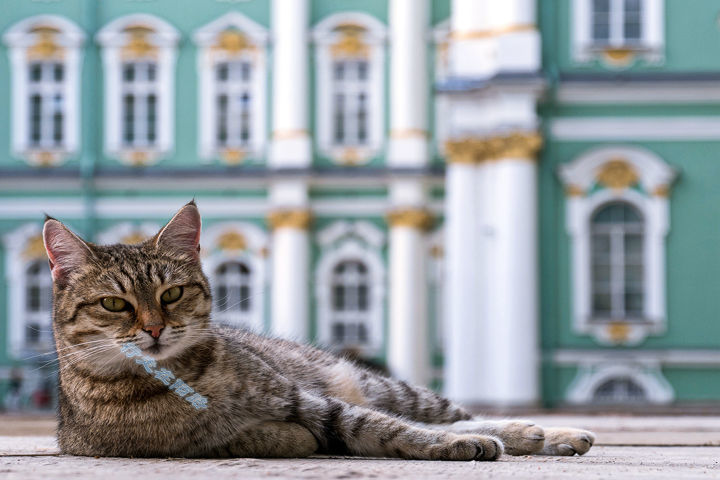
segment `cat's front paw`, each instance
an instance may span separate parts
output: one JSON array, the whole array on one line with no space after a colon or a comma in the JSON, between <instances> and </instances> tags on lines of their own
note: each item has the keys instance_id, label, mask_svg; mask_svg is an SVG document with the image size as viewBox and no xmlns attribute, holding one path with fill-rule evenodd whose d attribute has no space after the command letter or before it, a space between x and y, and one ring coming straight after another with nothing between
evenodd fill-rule
<instances>
[{"instance_id":1,"label":"cat's front paw","mask_svg":"<svg viewBox=\"0 0 720 480\"><path fill-rule=\"evenodd\" d=\"M528 455L537 453L542 450L545 443L545 430L533 422L525 420L508 420L501 423L499 435L504 445L506 453L510 455Z\"/></svg>"},{"instance_id":2,"label":"cat's front paw","mask_svg":"<svg viewBox=\"0 0 720 480\"><path fill-rule=\"evenodd\" d=\"M446 443L432 447L431 454L431 459L438 460L449 460L462 461L477 460L488 461L497 460L503 453L503 443L498 439L494 437L482 435L464 434L450 436Z\"/></svg>"},{"instance_id":3,"label":"cat's front paw","mask_svg":"<svg viewBox=\"0 0 720 480\"><path fill-rule=\"evenodd\" d=\"M539 454L544 455L562 456L583 455L591 448L595 441L595 435L591 432L586 430L570 428L545 428L545 444Z\"/></svg>"}]
</instances>

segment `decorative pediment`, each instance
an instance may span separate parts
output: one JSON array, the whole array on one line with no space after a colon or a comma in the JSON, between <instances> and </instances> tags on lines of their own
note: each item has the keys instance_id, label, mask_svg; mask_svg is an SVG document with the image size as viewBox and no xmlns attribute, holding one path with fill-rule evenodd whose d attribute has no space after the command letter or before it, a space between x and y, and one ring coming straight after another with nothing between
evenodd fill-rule
<instances>
[{"instance_id":1,"label":"decorative pediment","mask_svg":"<svg viewBox=\"0 0 720 480\"><path fill-rule=\"evenodd\" d=\"M667 164L655 154L648 150L636 147L622 146L612 146L590 150L573 161L560 167L559 174L569 195L584 195L597 185L601 187L617 190L624 190L638 185L646 193L651 195L668 196L672 183L677 175L677 171Z\"/></svg>"}]
</instances>

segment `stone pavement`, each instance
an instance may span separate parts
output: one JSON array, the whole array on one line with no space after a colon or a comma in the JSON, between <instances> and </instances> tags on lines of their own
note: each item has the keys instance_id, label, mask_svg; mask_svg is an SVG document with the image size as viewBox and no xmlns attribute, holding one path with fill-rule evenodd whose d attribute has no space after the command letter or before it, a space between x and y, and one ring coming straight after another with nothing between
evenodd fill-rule
<instances>
[{"instance_id":1,"label":"stone pavement","mask_svg":"<svg viewBox=\"0 0 720 480\"><path fill-rule=\"evenodd\" d=\"M545 426L566 425L592 429L598 434L596 446L584 457L505 456L498 462L436 462L336 457L321 457L293 460L232 459L216 460L87 458L59 455L51 434L54 427L53 419L0 416L0 479L37 479L70 478L171 479L198 477L219 480L234 478L314 479L451 478L513 478L569 479L624 478L668 479L720 478L720 417L698 416L645 417L613 416L536 415L532 418Z\"/></svg>"}]
</instances>

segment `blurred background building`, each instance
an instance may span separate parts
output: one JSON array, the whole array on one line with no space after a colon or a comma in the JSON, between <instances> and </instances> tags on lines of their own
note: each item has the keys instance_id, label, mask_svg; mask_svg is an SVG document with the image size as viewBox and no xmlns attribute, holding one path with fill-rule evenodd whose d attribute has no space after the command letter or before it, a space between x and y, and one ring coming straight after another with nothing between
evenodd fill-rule
<instances>
[{"instance_id":1,"label":"blurred background building","mask_svg":"<svg viewBox=\"0 0 720 480\"><path fill-rule=\"evenodd\" d=\"M52 404L51 282L40 234L44 211L62 220L86 238L99 243L137 242L153 234L182 205L195 196L204 218L203 260L215 293L215 320L325 345L383 365L398 377L439 388L456 400L479 405L576 405L706 403L720 400L720 131L720 3L714 0L36 0L3 0L0 4L0 306L0 395L6 408L45 408Z\"/></svg>"}]
</instances>

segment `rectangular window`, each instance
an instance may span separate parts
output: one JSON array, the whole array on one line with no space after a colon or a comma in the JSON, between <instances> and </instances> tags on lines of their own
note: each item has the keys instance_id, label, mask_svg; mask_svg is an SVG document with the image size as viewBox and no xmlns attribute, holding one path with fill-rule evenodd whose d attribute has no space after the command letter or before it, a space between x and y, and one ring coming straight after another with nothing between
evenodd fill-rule
<instances>
[{"instance_id":1,"label":"rectangular window","mask_svg":"<svg viewBox=\"0 0 720 480\"><path fill-rule=\"evenodd\" d=\"M252 64L246 60L234 60L217 63L215 69L216 99L217 112L216 135L217 147L221 149L228 148L249 149L253 135L252 122L253 97L252 93L253 71Z\"/></svg>"},{"instance_id":2,"label":"rectangular window","mask_svg":"<svg viewBox=\"0 0 720 480\"><path fill-rule=\"evenodd\" d=\"M159 86L156 73L157 67L153 61L136 61L125 63L122 68L122 139L125 148L153 148L157 143L158 120L157 101L159 93Z\"/></svg>"},{"instance_id":3,"label":"rectangular window","mask_svg":"<svg viewBox=\"0 0 720 480\"><path fill-rule=\"evenodd\" d=\"M30 149L53 150L62 149L64 145L64 120L66 116L65 107L65 69L63 64L55 61L42 61L29 64L28 81L28 142Z\"/></svg>"},{"instance_id":4,"label":"rectangular window","mask_svg":"<svg viewBox=\"0 0 720 480\"><path fill-rule=\"evenodd\" d=\"M365 60L338 60L333 67L333 89L334 93L333 112L333 143L338 146L366 146L369 139L369 114L368 109L370 93L369 72L369 63Z\"/></svg>"},{"instance_id":5,"label":"rectangular window","mask_svg":"<svg viewBox=\"0 0 720 480\"><path fill-rule=\"evenodd\" d=\"M594 44L601 46L607 45L622 46L636 44L641 42L643 33L643 0L591 0L591 37Z\"/></svg>"},{"instance_id":6,"label":"rectangular window","mask_svg":"<svg viewBox=\"0 0 720 480\"><path fill-rule=\"evenodd\" d=\"M644 305L644 225L641 217L632 206L621 203L615 203L601 208L595 215L592 222L591 250L592 260L592 312L597 319L612 320L634 320L643 319Z\"/></svg>"}]
</instances>

